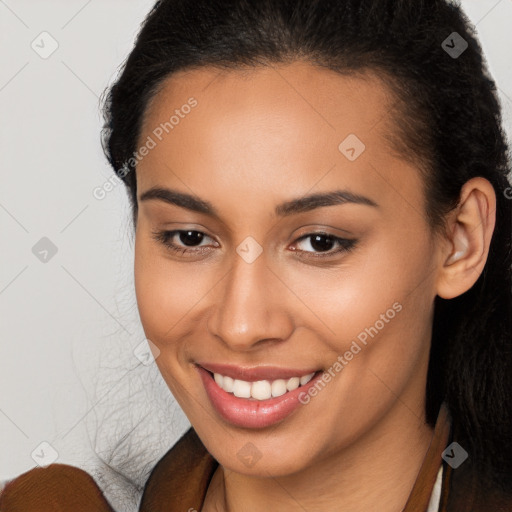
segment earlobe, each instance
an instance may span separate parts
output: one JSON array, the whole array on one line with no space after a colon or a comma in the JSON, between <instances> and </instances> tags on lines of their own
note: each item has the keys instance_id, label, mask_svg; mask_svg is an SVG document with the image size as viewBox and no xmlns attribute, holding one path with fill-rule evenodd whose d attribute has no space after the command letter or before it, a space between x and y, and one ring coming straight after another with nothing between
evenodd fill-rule
<instances>
[{"instance_id":1,"label":"earlobe","mask_svg":"<svg viewBox=\"0 0 512 512\"><path fill-rule=\"evenodd\" d=\"M491 240L495 224L496 197L493 186L486 179L478 177L470 180L462 188L459 204L448 228L449 236L445 254L442 258L443 262L438 275L437 286L437 294L441 297L447 299L453 298L463 294L471 288L480 276L487 260Z\"/></svg>"}]
</instances>

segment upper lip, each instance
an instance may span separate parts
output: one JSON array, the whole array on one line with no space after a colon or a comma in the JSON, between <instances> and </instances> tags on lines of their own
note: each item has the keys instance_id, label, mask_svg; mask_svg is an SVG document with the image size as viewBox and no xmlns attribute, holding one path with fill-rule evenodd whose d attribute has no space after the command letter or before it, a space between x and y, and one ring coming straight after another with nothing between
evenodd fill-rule
<instances>
[{"instance_id":1,"label":"upper lip","mask_svg":"<svg viewBox=\"0 0 512 512\"><path fill-rule=\"evenodd\" d=\"M301 377L318 371L318 369L305 369L283 368L271 366L244 367L227 364L201 363L195 363L211 373L216 373L236 379L251 382L262 380L267 380L288 379L294 377Z\"/></svg>"}]
</instances>

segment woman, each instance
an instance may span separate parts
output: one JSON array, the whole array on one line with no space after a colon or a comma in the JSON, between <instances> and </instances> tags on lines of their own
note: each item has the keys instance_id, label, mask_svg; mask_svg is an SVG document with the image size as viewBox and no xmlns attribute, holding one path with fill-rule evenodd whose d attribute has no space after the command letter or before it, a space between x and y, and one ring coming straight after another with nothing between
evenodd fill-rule
<instances>
[{"instance_id":1,"label":"woman","mask_svg":"<svg viewBox=\"0 0 512 512\"><path fill-rule=\"evenodd\" d=\"M135 230L135 285L140 318L162 376L193 426L157 464L144 489L140 510L258 511L262 510L369 511L465 511L512 510L511 343L511 218L509 164L494 83L488 75L476 37L458 7L441 0L396 1L356 0L159 1L152 10L106 103L105 150L112 167L128 188ZM95 483L81 470L60 464L30 471L9 484L0 500L2 510L48 510L48 503L73 504L73 510L111 510Z\"/></svg>"}]
</instances>

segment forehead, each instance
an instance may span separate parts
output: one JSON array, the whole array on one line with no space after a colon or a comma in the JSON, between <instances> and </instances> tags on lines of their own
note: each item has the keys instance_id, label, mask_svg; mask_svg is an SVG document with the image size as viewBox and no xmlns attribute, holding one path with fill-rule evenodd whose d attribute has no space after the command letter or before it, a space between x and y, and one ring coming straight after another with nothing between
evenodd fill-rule
<instances>
[{"instance_id":1,"label":"forehead","mask_svg":"<svg viewBox=\"0 0 512 512\"><path fill-rule=\"evenodd\" d=\"M378 76L370 74L342 74L301 61L286 65L230 70L221 70L209 67L179 72L164 81L147 108L139 143L150 137L156 142L155 146L137 167L137 180L143 188L164 184L185 186L195 192L231 190L243 194L263 194L267 197L282 197L284 191L294 196L303 194L317 184L321 188L340 186L382 196L385 192L421 202L419 173L391 148L388 142L395 121L391 110L395 99L391 90ZM191 97L196 105L189 109Z\"/></svg>"},{"instance_id":2,"label":"forehead","mask_svg":"<svg viewBox=\"0 0 512 512\"><path fill-rule=\"evenodd\" d=\"M252 121L257 122L262 114L268 121L271 110L275 119L282 116L311 121L314 127L321 123L332 130L344 130L350 127L355 130L359 127L374 127L379 123L388 128L395 97L391 89L378 75L368 72L342 74L307 62L298 61L290 64L229 69L206 67L178 72L163 81L147 106L144 119L144 128L148 130L157 123L168 120L169 114L193 96L197 100L205 117L220 108L226 110L229 105L230 122L236 121L236 113L242 114L244 123Z\"/></svg>"}]
</instances>

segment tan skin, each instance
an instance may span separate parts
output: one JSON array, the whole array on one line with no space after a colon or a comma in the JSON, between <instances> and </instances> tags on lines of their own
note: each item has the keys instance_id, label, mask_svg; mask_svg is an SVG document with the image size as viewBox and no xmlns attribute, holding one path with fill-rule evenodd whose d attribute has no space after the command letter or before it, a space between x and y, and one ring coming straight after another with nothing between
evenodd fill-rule
<instances>
[{"instance_id":1,"label":"tan skin","mask_svg":"<svg viewBox=\"0 0 512 512\"><path fill-rule=\"evenodd\" d=\"M425 422L425 393L434 297L454 298L471 288L484 268L495 221L495 193L488 181L478 177L464 184L459 207L447 217L446 236L432 231L426 219L424 188L418 169L389 146L391 91L375 76L345 76L301 62L284 65L241 71L203 68L170 76L147 110L140 142L193 95L199 104L137 165L138 197L155 185L176 190L210 202L218 212L219 219L156 199L139 201L135 251L135 280L138 305L145 334L161 350L156 360L161 374L209 452L221 463L210 485L203 511L267 512L271 510L290 511L398 512L404 507L434 432ZM251 367L269 365L285 367L328 369L360 333L373 324L397 301L403 308L308 405L303 405L278 424L262 429L239 428L224 421L211 405L194 365L197 360ZM367 197L379 206L349 203L321 207L283 217L274 215L276 205L310 194L343 189ZM174 253L151 235L160 230L198 230L206 235L195 247L186 246L178 235L171 239L178 247L192 249L189 254ZM340 246L334 241L327 257L304 236L318 232L357 241L351 250L335 253ZM263 247L263 253L250 265L237 254L236 247L249 235ZM349 161L337 147L352 132L367 146L355 161ZM236 455L250 441L262 455L257 464L248 468Z\"/></svg>"}]
</instances>

